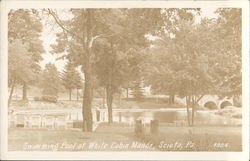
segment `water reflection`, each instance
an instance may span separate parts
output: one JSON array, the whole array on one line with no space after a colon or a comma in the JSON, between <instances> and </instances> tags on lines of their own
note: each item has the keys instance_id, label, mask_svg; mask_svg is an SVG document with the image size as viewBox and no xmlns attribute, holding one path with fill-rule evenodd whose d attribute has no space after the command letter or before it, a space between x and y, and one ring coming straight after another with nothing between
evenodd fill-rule
<instances>
[{"instance_id":1,"label":"water reflection","mask_svg":"<svg viewBox=\"0 0 250 161\"><path fill-rule=\"evenodd\" d=\"M173 110L175 109L153 110L148 110L139 109L141 110L121 109L113 109L113 121L127 124L132 125L134 124L136 120L142 120L142 124L149 124L153 120L157 120L161 123L171 124L179 126L180 125L187 125L187 113L185 109L179 109ZM38 126L45 124L50 124L51 120L55 120L51 122L62 123L67 124L68 121L75 121L79 120L79 121L83 120L82 113L80 109L75 110L61 111L52 110L34 111L23 111L17 112L12 116L8 117L11 119L8 121L14 121L14 125L23 122L24 126L27 125L34 124L36 121ZM217 111L195 111L195 124L206 125L242 125L242 119L238 119L217 115L214 113ZM93 119L94 123L101 122L108 122L108 111L105 109L95 109L92 111ZM33 116L37 116L35 120Z\"/></svg>"},{"instance_id":2,"label":"water reflection","mask_svg":"<svg viewBox=\"0 0 250 161\"><path fill-rule=\"evenodd\" d=\"M177 123L186 122L187 120L187 113L185 110L181 111L175 111L169 110L171 111L154 111L148 112L150 111L142 112L113 112L114 116L113 117L115 122L121 122L130 123L135 121L136 120L142 120L143 123L150 123L151 120L157 120L161 123ZM225 117L217 115L215 115L213 111L197 111L195 114L195 123L198 124L209 124L228 125L232 125L241 124L241 119L237 119Z\"/></svg>"}]
</instances>

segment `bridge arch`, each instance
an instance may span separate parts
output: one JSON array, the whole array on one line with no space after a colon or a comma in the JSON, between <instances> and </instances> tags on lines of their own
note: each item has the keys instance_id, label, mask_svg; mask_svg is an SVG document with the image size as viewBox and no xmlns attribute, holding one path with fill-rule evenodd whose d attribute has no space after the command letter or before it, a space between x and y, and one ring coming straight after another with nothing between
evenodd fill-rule
<instances>
[{"instance_id":1,"label":"bridge arch","mask_svg":"<svg viewBox=\"0 0 250 161\"><path fill-rule=\"evenodd\" d=\"M204 104L204 108L205 107L209 109L218 109L217 104L213 101L208 101Z\"/></svg>"},{"instance_id":2,"label":"bridge arch","mask_svg":"<svg viewBox=\"0 0 250 161\"><path fill-rule=\"evenodd\" d=\"M222 109L226 107L226 106L230 106L234 105L233 100L233 98L223 97L225 98L220 98L219 96L215 95L206 95L202 97L198 103L201 107L204 107L210 109Z\"/></svg>"},{"instance_id":3,"label":"bridge arch","mask_svg":"<svg viewBox=\"0 0 250 161\"><path fill-rule=\"evenodd\" d=\"M223 100L220 104L220 109L223 109L228 106L232 106L234 104L229 100Z\"/></svg>"}]
</instances>

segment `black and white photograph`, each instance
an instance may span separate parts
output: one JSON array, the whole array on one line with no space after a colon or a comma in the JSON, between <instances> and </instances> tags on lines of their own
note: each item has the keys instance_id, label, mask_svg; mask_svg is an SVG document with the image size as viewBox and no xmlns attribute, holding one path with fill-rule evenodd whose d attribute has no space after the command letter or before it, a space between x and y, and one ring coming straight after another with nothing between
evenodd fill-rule
<instances>
[{"instance_id":1,"label":"black and white photograph","mask_svg":"<svg viewBox=\"0 0 250 161\"><path fill-rule=\"evenodd\" d=\"M5 27L7 49L5 54L7 66L3 69L6 73L6 94L0 98L5 98L5 113L0 113L6 117L6 151L20 153L45 152L78 152L84 156L84 152L96 152L91 155L96 155L100 152L162 152L166 154L173 152L212 152L222 152L231 153L244 151L244 115L248 112L249 105L244 104L244 99L250 99L243 90L249 90L249 85L244 86L243 75L249 76L249 61L243 65L244 59L248 60L249 49L244 53L243 42L250 42L243 39L243 27L245 23L243 7L229 5L224 7L215 3L191 7L188 2L186 7L163 4L156 7L135 5L135 7L124 5L106 7L105 1L96 1L96 6L92 7L82 5L71 7L70 1L63 1L64 6L59 7L60 1L47 6L45 2L39 7L39 1L34 3L37 7L19 5L6 7L6 22L0 27ZM240 2L237 4L244 4L244 0ZM39 159L34 154L33 159ZM66 2L70 5L65 6Z\"/></svg>"}]
</instances>

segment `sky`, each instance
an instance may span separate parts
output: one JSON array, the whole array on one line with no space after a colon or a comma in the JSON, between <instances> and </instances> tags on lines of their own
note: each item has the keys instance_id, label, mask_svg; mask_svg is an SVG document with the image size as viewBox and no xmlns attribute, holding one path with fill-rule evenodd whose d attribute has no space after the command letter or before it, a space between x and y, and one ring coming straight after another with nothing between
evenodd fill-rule
<instances>
[{"instance_id":1,"label":"sky","mask_svg":"<svg viewBox=\"0 0 250 161\"><path fill-rule=\"evenodd\" d=\"M50 53L52 49L50 46L50 45L55 43L56 41L56 32L60 31L60 29L59 27L55 25L51 25L52 19L46 18L47 19L43 22L44 26L45 24L44 29L41 35L41 40L43 40L43 45L45 49L46 53L42 54L43 59L44 60L39 63L43 70L44 68L47 63L51 63L55 64L55 65L59 71L63 71L63 69L65 65L67 62L66 60L58 60L56 59L62 55L54 54L52 54ZM217 16L214 12L216 11L217 7L209 6L205 8L201 8L201 17L204 18L204 17L211 18L216 18ZM66 19L68 15L63 15L59 13L61 19Z\"/></svg>"}]
</instances>

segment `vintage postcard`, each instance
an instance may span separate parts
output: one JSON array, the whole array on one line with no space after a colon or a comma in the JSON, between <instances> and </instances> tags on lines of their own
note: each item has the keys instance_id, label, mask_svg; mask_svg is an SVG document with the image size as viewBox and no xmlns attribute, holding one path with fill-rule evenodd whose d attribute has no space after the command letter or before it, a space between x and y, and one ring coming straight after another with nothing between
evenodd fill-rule
<instances>
[{"instance_id":1,"label":"vintage postcard","mask_svg":"<svg viewBox=\"0 0 250 161\"><path fill-rule=\"evenodd\" d=\"M13 1L1 1L1 140L1 159L48 160L170 160L249 160L249 1L243 1L57 1Z\"/></svg>"}]
</instances>

